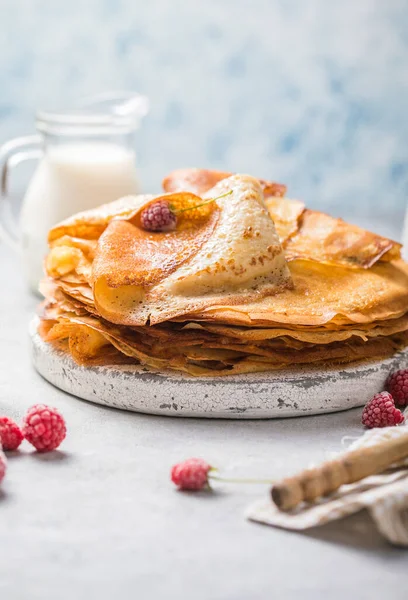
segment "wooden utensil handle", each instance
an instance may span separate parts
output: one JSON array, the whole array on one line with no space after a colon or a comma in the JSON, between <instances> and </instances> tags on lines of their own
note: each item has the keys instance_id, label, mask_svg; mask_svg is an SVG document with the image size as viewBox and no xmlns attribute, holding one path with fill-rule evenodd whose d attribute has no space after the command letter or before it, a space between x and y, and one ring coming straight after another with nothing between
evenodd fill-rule
<instances>
[{"instance_id":1,"label":"wooden utensil handle","mask_svg":"<svg viewBox=\"0 0 408 600\"><path fill-rule=\"evenodd\" d=\"M303 501L309 502L336 491L341 485L356 482L370 475L382 472L393 463L408 457L408 427L406 432L398 437L372 446L351 451L334 460L328 461L316 468L306 470L293 477L287 478L274 485L271 491L272 499L278 508L282 510L290 510Z\"/></svg>"}]
</instances>

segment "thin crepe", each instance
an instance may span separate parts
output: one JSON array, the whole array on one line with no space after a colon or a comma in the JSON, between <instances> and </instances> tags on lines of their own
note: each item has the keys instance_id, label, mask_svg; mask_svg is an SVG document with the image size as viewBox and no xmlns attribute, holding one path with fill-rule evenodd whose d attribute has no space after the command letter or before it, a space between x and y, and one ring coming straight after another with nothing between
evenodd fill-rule
<instances>
[{"instance_id":1,"label":"thin crepe","mask_svg":"<svg viewBox=\"0 0 408 600\"><path fill-rule=\"evenodd\" d=\"M341 219L332 217L326 214L306 209L297 221L299 228L285 239L284 244L286 258L290 261L299 259L312 260L321 263L330 264L352 268L371 268L378 260L387 261L397 260L400 256L400 245L390 240L347 223Z\"/></svg>"},{"instance_id":2,"label":"thin crepe","mask_svg":"<svg viewBox=\"0 0 408 600\"><path fill-rule=\"evenodd\" d=\"M333 267L308 261L294 261L288 264L293 282L293 289L287 289L270 298L266 298L253 302L214 306L184 315L178 319L183 322L192 321L212 322L249 328L280 327L300 328L323 327L327 329L342 330L357 323L365 329L376 326L376 321L380 323L402 317L408 310L408 267L405 262L379 263L369 269L350 269L342 267ZM63 278L55 282L70 297L91 307L95 305L91 288L83 283L68 283Z\"/></svg>"},{"instance_id":3,"label":"thin crepe","mask_svg":"<svg viewBox=\"0 0 408 600\"><path fill-rule=\"evenodd\" d=\"M264 191L265 201L274 223L288 261L299 259L316 261L316 262L353 268L369 268L378 261L392 261L400 258L401 245L396 242L347 223L341 219L332 217L323 213L306 209L302 202L283 198L285 190L276 190L276 184L260 180ZM229 175L228 173L198 169L180 169L169 174L163 181L163 188L167 191L175 191L179 189L193 192L199 195L205 192L218 181Z\"/></svg>"},{"instance_id":4,"label":"thin crepe","mask_svg":"<svg viewBox=\"0 0 408 600\"><path fill-rule=\"evenodd\" d=\"M401 260L390 263L378 263L369 269L352 269L330 266L307 261L294 261L289 264L294 284L293 289L286 290L272 298L264 298L255 303L235 304L228 307L224 306L211 307L203 311L197 311L188 315L186 320L226 323L233 325L248 326L267 326L271 324L287 324L299 326L311 326L322 325L332 322L338 327L355 323L367 324L376 321L397 318L408 312L408 264Z\"/></svg>"},{"instance_id":5,"label":"thin crepe","mask_svg":"<svg viewBox=\"0 0 408 600\"><path fill-rule=\"evenodd\" d=\"M42 335L49 343L66 340L70 353L79 364L103 364L104 356L107 364L116 364L126 358L154 369L174 369L194 375L216 376L284 368L288 368L292 365L309 364L340 364L388 356L407 343L407 332L385 337L379 336L365 341L354 338L345 343L332 343L325 345L302 343L295 345L287 344L285 338L281 340L263 341L259 344L235 341L229 338L205 331L185 330L174 331L162 327L134 328L116 326L101 319L90 316L79 316L72 312L63 312L42 329ZM55 316L51 308L48 317ZM118 357L114 349L123 356Z\"/></svg>"},{"instance_id":6,"label":"thin crepe","mask_svg":"<svg viewBox=\"0 0 408 600\"><path fill-rule=\"evenodd\" d=\"M188 191L201 195L209 190L222 180L227 178L233 175L233 173L220 171L194 168L186 168L173 171L163 179L162 184L163 189L167 192ZM270 196L279 197L283 197L286 192L286 186L279 183L259 179L265 198Z\"/></svg>"},{"instance_id":7,"label":"thin crepe","mask_svg":"<svg viewBox=\"0 0 408 600\"><path fill-rule=\"evenodd\" d=\"M229 196L217 200L217 206L209 218L191 228L167 233L149 233L134 224L135 214L126 221L122 219L112 221L100 237L93 267L93 288L95 305L101 315L110 322L128 325L143 325L149 321L153 324L184 315L189 312L213 306L252 301L281 291L292 284L290 275L277 234L264 203L261 187L255 178L238 174L222 181L203 196L208 199L232 192Z\"/></svg>"}]
</instances>

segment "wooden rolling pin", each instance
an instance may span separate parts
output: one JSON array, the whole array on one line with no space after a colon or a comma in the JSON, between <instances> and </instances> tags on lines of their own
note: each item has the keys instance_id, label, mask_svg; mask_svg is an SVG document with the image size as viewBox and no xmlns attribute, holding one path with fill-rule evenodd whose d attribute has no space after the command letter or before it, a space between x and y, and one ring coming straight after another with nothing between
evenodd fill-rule
<instances>
[{"instance_id":1,"label":"wooden rolling pin","mask_svg":"<svg viewBox=\"0 0 408 600\"><path fill-rule=\"evenodd\" d=\"M272 500L280 510L290 510L303 501L311 502L320 497L325 496L337 490L341 485L356 482L370 475L378 474L394 463L408 457L408 426L406 433L402 434L397 438L368 447L351 451L333 460L325 462L318 467L306 470L292 477L284 479L273 486L271 492Z\"/></svg>"}]
</instances>

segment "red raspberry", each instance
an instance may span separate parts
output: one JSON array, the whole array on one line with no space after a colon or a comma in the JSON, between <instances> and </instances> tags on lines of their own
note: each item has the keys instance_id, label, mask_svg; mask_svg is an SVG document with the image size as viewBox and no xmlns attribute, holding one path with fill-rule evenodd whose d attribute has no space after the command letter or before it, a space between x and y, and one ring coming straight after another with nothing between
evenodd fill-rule
<instances>
[{"instance_id":1,"label":"red raspberry","mask_svg":"<svg viewBox=\"0 0 408 600\"><path fill-rule=\"evenodd\" d=\"M365 405L362 415L362 422L367 428L384 427L398 425L404 421L404 417L400 410L395 407L394 400L390 393L386 392L382 392L376 395Z\"/></svg>"},{"instance_id":2,"label":"red raspberry","mask_svg":"<svg viewBox=\"0 0 408 600\"><path fill-rule=\"evenodd\" d=\"M0 418L0 445L2 445L3 449L7 451L13 451L17 449L21 443L24 438L21 430L15 422L11 419L5 416Z\"/></svg>"},{"instance_id":3,"label":"red raspberry","mask_svg":"<svg viewBox=\"0 0 408 600\"><path fill-rule=\"evenodd\" d=\"M392 395L398 405L404 406L408 405L408 369L403 370L399 370L391 374L388 378L386 382L386 388Z\"/></svg>"},{"instance_id":4,"label":"red raspberry","mask_svg":"<svg viewBox=\"0 0 408 600\"><path fill-rule=\"evenodd\" d=\"M35 405L28 410L23 422L23 433L25 437L38 451L43 452L52 451L58 447L64 439L66 435L66 427L64 419L57 409L48 407L44 405Z\"/></svg>"},{"instance_id":5,"label":"red raspberry","mask_svg":"<svg viewBox=\"0 0 408 600\"><path fill-rule=\"evenodd\" d=\"M6 458L4 454L0 448L0 484L1 482L5 476L7 468L7 462Z\"/></svg>"},{"instance_id":6,"label":"red raspberry","mask_svg":"<svg viewBox=\"0 0 408 600\"><path fill-rule=\"evenodd\" d=\"M159 200L150 204L142 211L140 216L142 228L149 231L155 231L166 232L174 230L176 228L177 218L166 200Z\"/></svg>"},{"instance_id":7,"label":"red raspberry","mask_svg":"<svg viewBox=\"0 0 408 600\"><path fill-rule=\"evenodd\" d=\"M171 479L173 483L183 490L199 490L208 485L208 474L212 467L207 462L202 459L196 458L191 458L172 467L171 472Z\"/></svg>"}]
</instances>

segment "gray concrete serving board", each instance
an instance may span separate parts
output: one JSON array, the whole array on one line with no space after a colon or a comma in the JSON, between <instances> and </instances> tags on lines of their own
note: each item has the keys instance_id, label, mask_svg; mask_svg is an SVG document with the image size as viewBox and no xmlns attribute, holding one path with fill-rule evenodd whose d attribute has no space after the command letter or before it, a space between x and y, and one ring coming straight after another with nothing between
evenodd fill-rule
<instances>
[{"instance_id":1,"label":"gray concrete serving board","mask_svg":"<svg viewBox=\"0 0 408 600\"><path fill-rule=\"evenodd\" d=\"M389 359L336 369L325 369L309 367L292 369L281 372L258 373L218 378L197 378L172 372L162 373L153 372L139 366L79 367L68 354L44 342L37 333L37 318L31 322L30 331L34 366L43 377L58 388L80 398L96 403L126 410L167 416L242 419L291 417L339 411L363 405L376 393L383 390L385 381L389 373L395 370L408 367L408 350L399 353Z\"/></svg>"}]
</instances>

